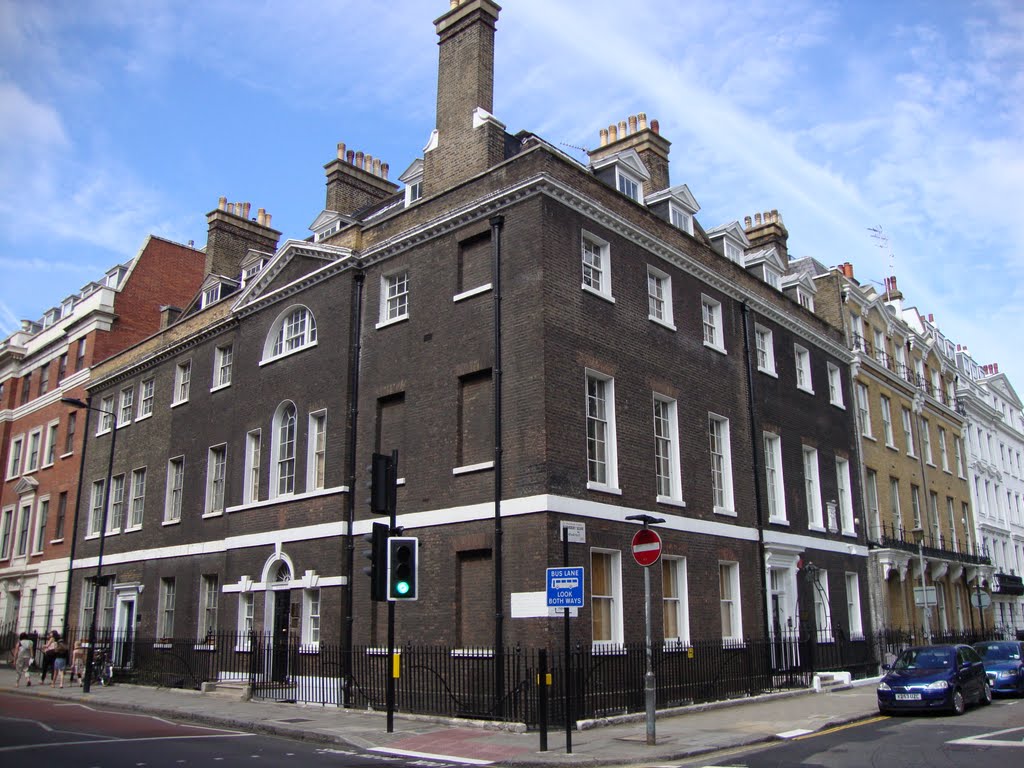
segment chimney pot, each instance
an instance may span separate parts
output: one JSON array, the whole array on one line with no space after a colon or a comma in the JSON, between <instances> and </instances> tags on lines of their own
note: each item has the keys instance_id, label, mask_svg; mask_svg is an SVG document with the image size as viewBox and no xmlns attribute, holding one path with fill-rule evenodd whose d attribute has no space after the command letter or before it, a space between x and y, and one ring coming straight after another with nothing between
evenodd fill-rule
<instances>
[{"instance_id":1,"label":"chimney pot","mask_svg":"<svg viewBox=\"0 0 1024 768\"><path fill-rule=\"evenodd\" d=\"M627 124L625 120L621 120L618 124L618 134L620 138L624 138L628 135L627 130Z\"/></svg>"},{"instance_id":2,"label":"chimney pot","mask_svg":"<svg viewBox=\"0 0 1024 768\"><path fill-rule=\"evenodd\" d=\"M381 163L381 175L384 180L388 180L389 168L389 163Z\"/></svg>"},{"instance_id":3,"label":"chimney pot","mask_svg":"<svg viewBox=\"0 0 1024 768\"><path fill-rule=\"evenodd\" d=\"M380 177L381 175L381 162L379 158L375 158L373 161L373 171L374 175Z\"/></svg>"},{"instance_id":4,"label":"chimney pot","mask_svg":"<svg viewBox=\"0 0 1024 768\"><path fill-rule=\"evenodd\" d=\"M657 119L652 119L650 123L650 127L653 132L660 135L660 127L659 123Z\"/></svg>"},{"instance_id":5,"label":"chimney pot","mask_svg":"<svg viewBox=\"0 0 1024 768\"><path fill-rule=\"evenodd\" d=\"M218 210L222 211L226 210L227 204L225 195L218 198Z\"/></svg>"},{"instance_id":6,"label":"chimney pot","mask_svg":"<svg viewBox=\"0 0 1024 768\"><path fill-rule=\"evenodd\" d=\"M345 156L346 146L344 142L339 142L337 145L337 158L340 160L344 160Z\"/></svg>"},{"instance_id":7,"label":"chimney pot","mask_svg":"<svg viewBox=\"0 0 1024 768\"><path fill-rule=\"evenodd\" d=\"M243 217L247 219L249 218L251 206L251 203L247 201L244 204L244 210Z\"/></svg>"},{"instance_id":8,"label":"chimney pot","mask_svg":"<svg viewBox=\"0 0 1024 768\"><path fill-rule=\"evenodd\" d=\"M606 146L608 143L608 139L609 133L607 128L603 128L599 130L600 142L600 146Z\"/></svg>"},{"instance_id":9,"label":"chimney pot","mask_svg":"<svg viewBox=\"0 0 1024 768\"><path fill-rule=\"evenodd\" d=\"M355 160L355 151L350 149L346 153L346 162L349 164L354 164Z\"/></svg>"},{"instance_id":10,"label":"chimney pot","mask_svg":"<svg viewBox=\"0 0 1024 768\"><path fill-rule=\"evenodd\" d=\"M637 131L637 115L630 115L628 118L629 129L629 133L632 134Z\"/></svg>"},{"instance_id":11,"label":"chimney pot","mask_svg":"<svg viewBox=\"0 0 1024 768\"><path fill-rule=\"evenodd\" d=\"M647 129L647 117L645 112L639 112L637 116L638 120L638 126L641 131Z\"/></svg>"},{"instance_id":12,"label":"chimney pot","mask_svg":"<svg viewBox=\"0 0 1024 768\"><path fill-rule=\"evenodd\" d=\"M617 130L615 125L610 125L608 128L609 143L614 143L617 139Z\"/></svg>"},{"instance_id":13,"label":"chimney pot","mask_svg":"<svg viewBox=\"0 0 1024 768\"><path fill-rule=\"evenodd\" d=\"M355 166L361 169L363 168L364 158L364 153L360 150L355 151Z\"/></svg>"},{"instance_id":14,"label":"chimney pot","mask_svg":"<svg viewBox=\"0 0 1024 768\"><path fill-rule=\"evenodd\" d=\"M750 229L751 227L752 221L750 216L749 215L744 217L744 223L745 229Z\"/></svg>"},{"instance_id":15,"label":"chimney pot","mask_svg":"<svg viewBox=\"0 0 1024 768\"><path fill-rule=\"evenodd\" d=\"M262 226L265 224L265 209L259 208L257 212L257 223Z\"/></svg>"},{"instance_id":16,"label":"chimney pot","mask_svg":"<svg viewBox=\"0 0 1024 768\"><path fill-rule=\"evenodd\" d=\"M265 216L265 226L269 228L271 227L271 216L268 212Z\"/></svg>"},{"instance_id":17,"label":"chimney pot","mask_svg":"<svg viewBox=\"0 0 1024 768\"><path fill-rule=\"evenodd\" d=\"M754 214L754 222L755 226L760 226L762 222L761 212L760 214L759 212Z\"/></svg>"}]
</instances>

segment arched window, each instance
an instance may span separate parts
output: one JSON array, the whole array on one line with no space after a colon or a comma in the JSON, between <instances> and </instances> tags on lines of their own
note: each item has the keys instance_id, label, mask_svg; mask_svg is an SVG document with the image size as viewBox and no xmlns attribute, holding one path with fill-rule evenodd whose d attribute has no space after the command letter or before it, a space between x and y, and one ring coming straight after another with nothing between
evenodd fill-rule
<instances>
[{"instance_id":1,"label":"arched window","mask_svg":"<svg viewBox=\"0 0 1024 768\"><path fill-rule=\"evenodd\" d=\"M273 475L271 487L275 496L282 496L294 493L295 475L295 460L297 412L294 403L287 401L280 405L275 414L273 425L272 464Z\"/></svg>"},{"instance_id":2,"label":"arched window","mask_svg":"<svg viewBox=\"0 0 1024 768\"><path fill-rule=\"evenodd\" d=\"M311 311L305 306L297 305L288 308L278 316L271 328L265 341L262 362L267 362L288 355L315 344L317 339L317 332L315 319Z\"/></svg>"}]
</instances>

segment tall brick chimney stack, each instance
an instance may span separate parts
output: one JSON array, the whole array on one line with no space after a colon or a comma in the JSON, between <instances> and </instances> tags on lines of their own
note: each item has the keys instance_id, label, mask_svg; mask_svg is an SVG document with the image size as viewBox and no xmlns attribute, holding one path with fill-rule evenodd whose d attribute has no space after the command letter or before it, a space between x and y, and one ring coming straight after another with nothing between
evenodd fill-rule
<instances>
[{"instance_id":1,"label":"tall brick chimney stack","mask_svg":"<svg viewBox=\"0 0 1024 768\"><path fill-rule=\"evenodd\" d=\"M636 151L651 177L643 186L644 196L670 188L669 166L669 154L671 142L661 136L658 120L652 120L648 123L646 113L641 112L636 115L630 115L628 119L600 131L600 144L598 148L587 152L592 164L624 150L632 148Z\"/></svg>"},{"instance_id":2,"label":"tall brick chimney stack","mask_svg":"<svg viewBox=\"0 0 1024 768\"><path fill-rule=\"evenodd\" d=\"M281 233L271 228L271 215L259 208L256 218L249 219L250 203L228 203L225 197L221 197L215 210L207 214L208 232L204 276L214 274L234 278L241 274L241 263L250 249L268 253L275 253Z\"/></svg>"},{"instance_id":3,"label":"tall brick chimney stack","mask_svg":"<svg viewBox=\"0 0 1024 768\"><path fill-rule=\"evenodd\" d=\"M384 199L397 192L398 186L388 180L389 165L374 157L359 151L347 149L345 143L337 143L337 158L324 166L327 178L326 209L345 215L349 215L366 206Z\"/></svg>"},{"instance_id":4,"label":"tall brick chimney stack","mask_svg":"<svg viewBox=\"0 0 1024 768\"><path fill-rule=\"evenodd\" d=\"M501 8L491 0L451 0L451 9L434 22L439 41L436 130L424 154L423 195L436 193L486 170L504 159L505 126L493 116L494 46L495 27Z\"/></svg>"},{"instance_id":5,"label":"tall brick chimney stack","mask_svg":"<svg viewBox=\"0 0 1024 768\"><path fill-rule=\"evenodd\" d=\"M774 209L763 213L755 213L753 219L749 216L744 217L744 226L745 232L750 242L750 249L755 250L775 246L776 251L784 263L788 268L788 232L778 211Z\"/></svg>"}]
</instances>

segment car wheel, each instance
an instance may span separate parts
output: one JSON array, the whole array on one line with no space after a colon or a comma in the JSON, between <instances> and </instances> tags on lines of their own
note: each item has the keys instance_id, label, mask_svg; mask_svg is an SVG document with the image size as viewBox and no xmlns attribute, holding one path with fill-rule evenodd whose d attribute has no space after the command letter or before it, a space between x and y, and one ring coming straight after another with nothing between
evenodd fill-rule
<instances>
[{"instance_id":1,"label":"car wheel","mask_svg":"<svg viewBox=\"0 0 1024 768\"><path fill-rule=\"evenodd\" d=\"M952 714L959 716L965 712L966 708L966 702L961 689L958 688L954 690L952 697L952 705L951 710Z\"/></svg>"},{"instance_id":2,"label":"car wheel","mask_svg":"<svg viewBox=\"0 0 1024 768\"><path fill-rule=\"evenodd\" d=\"M984 684L981 698L980 703L984 706L991 704L993 699L993 693L990 684L986 681Z\"/></svg>"}]
</instances>

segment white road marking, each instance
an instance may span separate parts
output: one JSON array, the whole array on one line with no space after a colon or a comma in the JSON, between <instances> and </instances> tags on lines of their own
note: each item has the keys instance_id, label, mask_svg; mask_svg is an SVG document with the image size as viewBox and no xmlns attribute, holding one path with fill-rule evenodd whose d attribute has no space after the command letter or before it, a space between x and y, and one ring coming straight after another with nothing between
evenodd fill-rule
<instances>
[{"instance_id":1,"label":"white road marking","mask_svg":"<svg viewBox=\"0 0 1024 768\"><path fill-rule=\"evenodd\" d=\"M245 733L223 733L217 734L186 736L149 737L131 738L100 738L92 740L20 745L0 747L0 752L10 752L57 747L87 745L110 743L135 743L151 741L164 741L187 740L219 738L233 738L246 737L254 735Z\"/></svg>"},{"instance_id":2,"label":"white road marking","mask_svg":"<svg viewBox=\"0 0 1024 768\"><path fill-rule=\"evenodd\" d=\"M795 729L793 730L776 734L777 737L781 739L791 739L812 733L812 730L804 729Z\"/></svg>"},{"instance_id":3,"label":"white road marking","mask_svg":"<svg viewBox=\"0 0 1024 768\"><path fill-rule=\"evenodd\" d=\"M491 765L495 761L469 758L397 749L385 748L372 748L368 751L408 757L416 757L431 760L468 765Z\"/></svg>"},{"instance_id":4,"label":"white road marking","mask_svg":"<svg viewBox=\"0 0 1024 768\"><path fill-rule=\"evenodd\" d=\"M1002 746L1009 747L1024 748L1024 726L1007 729L946 742L950 744L980 746ZM1021 736L1016 740L998 739L993 737L1003 736L1003 735L1012 733L1017 733Z\"/></svg>"}]
</instances>

